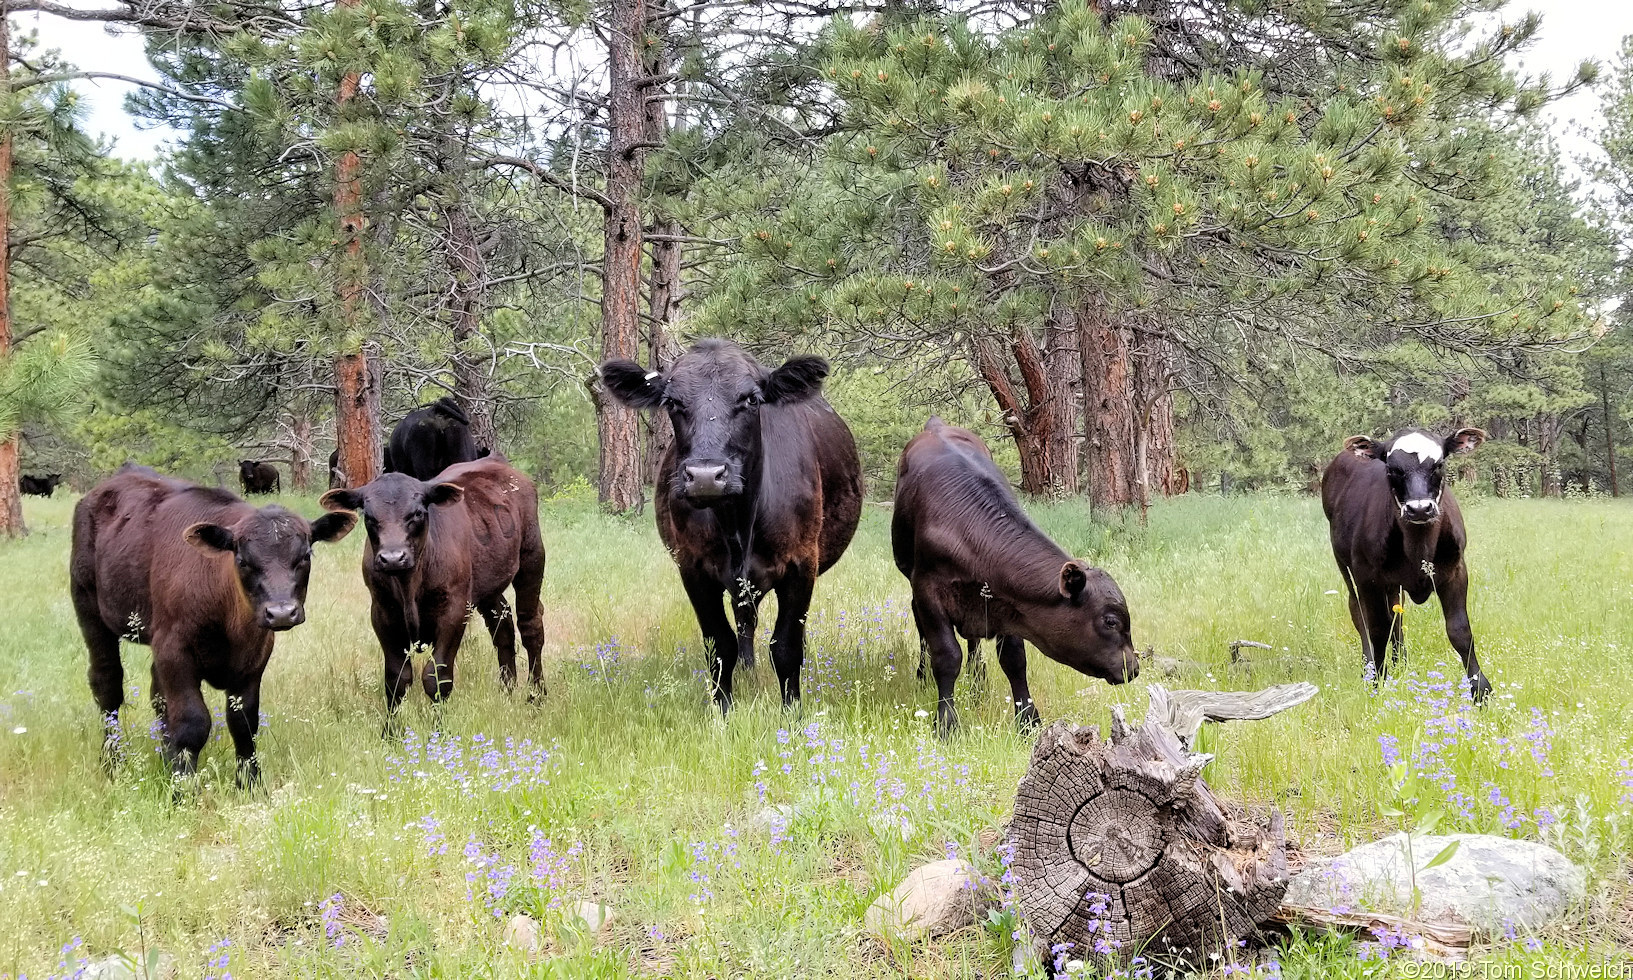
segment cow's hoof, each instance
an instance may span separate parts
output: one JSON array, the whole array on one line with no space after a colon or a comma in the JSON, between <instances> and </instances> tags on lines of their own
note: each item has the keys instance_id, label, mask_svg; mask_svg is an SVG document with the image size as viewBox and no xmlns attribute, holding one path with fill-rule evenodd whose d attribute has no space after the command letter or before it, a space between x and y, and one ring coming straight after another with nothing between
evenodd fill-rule
<instances>
[{"instance_id":1,"label":"cow's hoof","mask_svg":"<svg viewBox=\"0 0 1633 980\"><path fill-rule=\"evenodd\" d=\"M1482 672L1470 678L1470 693L1474 703L1481 705L1485 704L1493 689L1492 685Z\"/></svg>"}]
</instances>

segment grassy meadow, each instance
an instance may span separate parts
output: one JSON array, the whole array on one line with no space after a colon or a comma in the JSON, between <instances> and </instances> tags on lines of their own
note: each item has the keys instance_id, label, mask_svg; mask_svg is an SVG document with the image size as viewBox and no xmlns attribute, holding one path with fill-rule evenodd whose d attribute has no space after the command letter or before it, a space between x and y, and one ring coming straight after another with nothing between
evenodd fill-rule
<instances>
[{"instance_id":1,"label":"grassy meadow","mask_svg":"<svg viewBox=\"0 0 1633 980\"><path fill-rule=\"evenodd\" d=\"M503 691L479 620L467 635L451 703L434 713L415 684L402 740L382 740L381 665L358 568L363 533L317 552L305 625L281 636L263 688L262 788L237 791L220 692L206 691L217 718L197 786L176 803L149 729L147 648L126 646L125 765L110 778L99 768L100 725L66 588L71 498L26 502L32 535L0 550L0 977L72 976L81 959L163 950L178 977L989 977L1010 975L1009 931L1001 924L914 946L883 948L863 936L863 910L915 866L955 851L999 878L997 843L1031 744L1015 733L1004 680L988 643L989 686L960 681L962 731L944 744L931 735L932 690L918 684L906 584L889 560L887 508L870 504L850 553L817 585L802 709L783 712L765 650L724 723L710 706L696 624L650 518L610 519L581 495L544 502L548 697L536 706ZM1406 608L1407 665L1377 691L1366 682L1317 501L1303 497L1188 497L1155 505L1148 524L1091 522L1081 505L1037 506L1035 516L1064 546L1110 570L1130 600L1137 647L1155 652L1136 683L1115 689L1030 654L1033 689L1044 718L1103 724L1117 702L1142 715L1147 683L1236 690L1307 678L1322 688L1316 700L1270 720L1208 730L1206 779L1227 799L1282 807L1304 853L1329 853L1441 815L1438 828L1542 838L1589 868L1589 901L1561 928L1477 951L1500 964L1624 962L1633 951L1633 762L1633 508L1621 501L1470 500L1465 506L1471 537L1471 614L1480 655L1497 692L1485 710L1466 704L1436 603ZM1392 976L1400 967L1351 940L1298 934L1279 947L1282 976ZM545 954L532 961L504 943L505 922L517 911L543 921ZM611 907L615 918L595 936L567 912L586 899ZM1236 638L1272 644L1232 665L1227 644ZM314 500L284 501L314 515Z\"/></svg>"}]
</instances>

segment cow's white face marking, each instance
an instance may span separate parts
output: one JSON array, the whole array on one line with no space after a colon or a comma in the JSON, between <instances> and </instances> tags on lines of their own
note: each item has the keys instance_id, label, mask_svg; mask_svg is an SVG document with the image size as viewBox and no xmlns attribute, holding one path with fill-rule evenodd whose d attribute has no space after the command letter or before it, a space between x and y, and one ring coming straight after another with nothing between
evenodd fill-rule
<instances>
[{"instance_id":1,"label":"cow's white face marking","mask_svg":"<svg viewBox=\"0 0 1633 980\"><path fill-rule=\"evenodd\" d=\"M1416 456L1421 463L1437 462L1443 459L1443 449L1440 443L1421 433L1414 432L1401 437L1392 444L1390 452L1403 452Z\"/></svg>"}]
</instances>

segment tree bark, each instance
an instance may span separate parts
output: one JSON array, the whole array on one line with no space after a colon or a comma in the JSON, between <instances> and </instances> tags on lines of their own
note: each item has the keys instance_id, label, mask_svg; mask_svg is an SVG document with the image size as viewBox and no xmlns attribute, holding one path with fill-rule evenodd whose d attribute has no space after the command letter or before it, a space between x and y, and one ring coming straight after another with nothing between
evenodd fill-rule
<instances>
[{"instance_id":1,"label":"tree bark","mask_svg":"<svg viewBox=\"0 0 1633 980\"><path fill-rule=\"evenodd\" d=\"M650 282L648 296L648 364L652 371L666 370L680 351L676 334L684 298L682 279L684 246L678 239L682 232L680 224L671 217L655 220L654 232L658 237L650 242ZM646 449L644 461L644 482L656 485L662 460L673 440L673 432L667 411L646 412ZM646 103L645 142L656 144L664 142L670 131L683 132L686 127L684 113L676 108L674 122L670 122L668 101L656 98L669 90L665 87L653 89ZM648 56L642 60L648 77L661 77L669 73L669 40L666 34L648 48ZM673 11L673 0L660 0L655 13L665 15Z\"/></svg>"},{"instance_id":2,"label":"tree bark","mask_svg":"<svg viewBox=\"0 0 1633 980\"><path fill-rule=\"evenodd\" d=\"M1609 389L1605 367L1600 364L1600 391L1605 434L1610 493L1613 498L1620 496L1619 489L1614 426L1609 397Z\"/></svg>"},{"instance_id":3,"label":"tree bark","mask_svg":"<svg viewBox=\"0 0 1633 980\"><path fill-rule=\"evenodd\" d=\"M1078 348L1079 334L1072 311L1064 311L1052 318L1045 332L1044 366L1047 377L1047 459L1051 489L1064 496L1076 496L1080 491L1080 452L1076 421L1082 416L1079 407L1082 385L1082 359Z\"/></svg>"},{"instance_id":4,"label":"tree bark","mask_svg":"<svg viewBox=\"0 0 1633 980\"><path fill-rule=\"evenodd\" d=\"M1118 324L1106 309L1090 306L1080 318L1084 417L1087 488L1092 508L1118 509L1138 501L1135 465L1137 422L1131 355L1132 340L1130 331Z\"/></svg>"},{"instance_id":5,"label":"tree bark","mask_svg":"<svg viewBox=\"0 0 1633 980\"><path fill-rule=\"evenodd\" d=\"M334 359L336 438L340 466L351 489L372 481L381 470L382 451L378 424L380 403L378 375L371 362L367 337L372 333L363 321L368 314L365 299L368 272L362 241L365 224L360 179L361 159L355 150L345 150L336 163L334 206L342 241L337 284L344 346ZM357 92L361 80L354 71L342 77L336 101L341 114ZM338 0L343 5L356 6L361 0Z\"/></svg>"},{"instance_id":6,"label":"tree bark","mask_svg":"<svg viewBox=\"0 0 1633 980\"><path fill-rule=\"evenodd\" d=\"M309 415L304 412L295 412L291 418L291 489L298 493L306 493L310 487L313 459L312 421Z\"/></svg>"},{"instance_id":7,"label":"tree bark","mask_svg":"<svg viewBox=\"0 0 1633 980\"><path fill-rule=\"evenodd\" d=\"M480 319L485 306L488 283L484 257L471 222L469 210L463 200L446 204L443 210L446 240L446 261L451 275L450 304L452 311L452 331L455 347L452 364L455 384L454 399L468 415L473 438L479 446L497 449L497 441L492 378L475 342L480 335Z\"/></svg>"},{"instance_id":8,"label":"tree bark","mask_svg":"<svg viewBox=\"0 0 1633 980\"><path fill-rule=\"evenodd\" d=\"M1539 484L1543 496L1559 498L1562 494L1561 479L1558 460L1558 450L1564 423L1557 413L1548 413L1536 418L1538 438L1536 447L1540 457L1540 463L1538 468Z\"/></svg>"},{"instance_id":9,"label":"tree bark","mask_svg":"<svg viewBox=\"0 0 1633 980\"><path fill-rule=\"evenodd\" d=\"M995 341L985 339L976 341L974 352L977 370L993 395L1017 448L1021 471L1021 489L1028 494L1043 495L1049 494L1050 480L1046 423L1039 424L1043 415L1029 397L1024 400L1015 387ZM1024 349L1018 343L1011 351Z\"/></svg>"},{"instance_id":10,"label":"tree bark","mask_svg":"<svg viewBox=\"0 0 1633 980\"><path fill-rule=\"evenodd\" d=\"M646 5L644 0L613 0L608 36L609 56L609 150L604 231L602 302L602 360L638 358L642 242L642 222L637 199L642 173L646 110L641 69L646 42ZM596 400L599 442L598 482L600 503L605 510L620 514L635 509L641 503L641 475L637 413L598 392Z\"/></svg>"},{"instance_id":11,"label":"tree bark","mask_svg":"<svg viewBox=\"0 0 1633 980\"><path fill-rule=\"evenodd\" d=\"M11 358L12 336L10 299L10 231L11 211L10 182L12 170L13 137L9 129L0 133L0 365ZM22 507L19 485L20 471L20 432L2 433L4 440L0 445L0 533L8 537L19 537L27 533ZM9 28L9 10L5 0L0 0L0 79L9 85L10 73Z\"/></svg>"}]
</instances>

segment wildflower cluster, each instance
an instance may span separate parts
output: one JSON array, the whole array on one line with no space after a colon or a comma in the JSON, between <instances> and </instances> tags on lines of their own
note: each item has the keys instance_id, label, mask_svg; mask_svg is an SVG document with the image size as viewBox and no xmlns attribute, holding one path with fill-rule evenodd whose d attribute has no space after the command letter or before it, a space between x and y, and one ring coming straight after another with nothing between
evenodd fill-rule
<instances>
[{"instance_id":1,"label":"wildflower cluster","mask_svg":"<svg viewBox=\"0 0 1633 980\"><path fill-rule=\"evenodd\" d=\"M230 972L231 942L229 938L223 938L210 946L206 954L206 960L204 980L232 980L232 973Z\"/></svg>"},{"instance_id":2,"label":"wildflower cluster","mask_svg":"<svg viewBox=\"0 0 1633 980\"><path fill-rule=\"evenodd\" d=\"M532 880L539 889L546 909L553 910L561 907L563 900L563 888L574 862L582 852L582 844L574 841L563 853L558 853L552 840L544 835L537 827L531 827L530 832L529 859Z\"/></svg>"},{"instance_id":3,"label":"wildflower cluster","mask_svg":"<svg viewBox=\"0 0 1633 980\"><path fill-rule=\"evenodd\" d=\"M1370 929L1375 941L1361 943L1356 957L1364 962L1386 960L1395 952L1407 950L1420 950L1424 948L1425 942L1422 936L1407 932L1400 924L1388 927L1376 926Z\"/></svg>"},{"instance_id":4,"label":"wildflower cluster","mask_svg":"<svg viewBox=\"0 0 1633 980\"><path fill-rule=\"evenodd\" d=\"M344 945L346 939L339 919L344 897L338 892L325 899L320 905L320 919L324 930L325 938L333 948L339 948Z\"/></svg>"},{"instance_id":5,"label":"wildflower cluster","mask_svg":"<svg viewBox=\"0 0 1633 980\"><path fill-rule=\"evenodd\" d=\"M442 783L456 788L467 798L482 792L503 793L513 790L547 787L559 766L555 758L560 746L545 747L527 739L505 738L502 742L478 732L468 737L434 732L427 739L411 729L404 734L399 752L388 755L385 761L392 782Z\"/></svg>"},{"instance_id":6,"label":"wildflower cluster","mask_svg":"<svg viewBox=\"0 0 1633 980\"><path fill-rule=\"evenodd\" d=\"M898 669L895 660L897 648L917 646L909 607L887 598L879 606L868 606L856 611L841 609L831 617L822 610L807 619L807 657L802 676L803 695L807 701L819 704L832 697L842 697L849 691L841 675L840 662L854 664L869 662L877 652L884 665L884 675L888 680Z\"/></svg>"},{"instance_id":7,"label":"wildflower cluster","mask_svg":"<svg viewBox=\"0 0 1633 980\"><path fill-rule=\"evenodd\" d=\"M617 637L612 637L591 647L581 647L578 651L578 665L590 678L609 682L622 674L624 666L622 655L623 650Z\"/></svg>"},{"instance_id":8,"label":"wildflower cluster","mask_svg":"<svg viewBox=\"0 0 1633 980\"><path fill-rule=\"evenodd\" d=\"M506 860L501 850L488 848L472 836L461 851L466 862L467 902L498 918L518 899L513 888L518 872L517 864ZM546 912L562 907L575 863L582 852L582 843L574 842L562 849L538 827L529 827L526 885L536 894L538 907Z\"/></svg>"}]
</instances>

